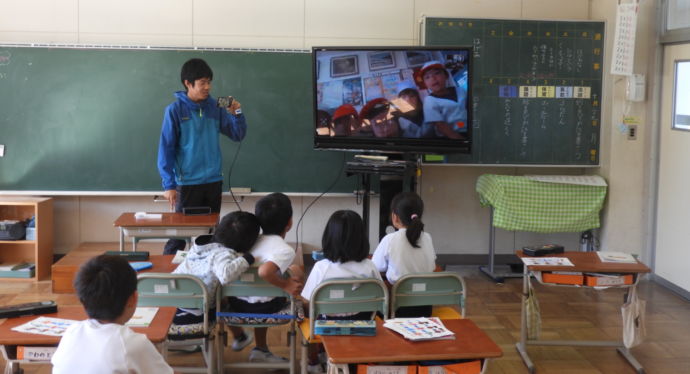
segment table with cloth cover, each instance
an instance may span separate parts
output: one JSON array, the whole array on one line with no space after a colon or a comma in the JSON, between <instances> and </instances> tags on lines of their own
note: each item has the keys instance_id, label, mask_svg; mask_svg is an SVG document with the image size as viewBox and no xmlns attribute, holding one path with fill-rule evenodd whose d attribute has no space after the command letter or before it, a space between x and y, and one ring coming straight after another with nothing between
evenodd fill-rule
<instances>
[{"instance_id":1,"label":"table with cloth cover","mask_svg":"<svg viewBox=\"0 0 690 374\"><path fill-rule=\"evenodd\" d=\"M494 272L495 227L513 231L525 231L543 233L566 232L580 232L600 227L599 214L606 196L607 186L600 176L516 176L485 174L479 177L476 184L476 188L481 205L491 207L489 262L487 267L481 266L481 270L494 280L501 282L505 276L521 277L522 273L508 273L500 275Z\"/></svg>"}]
</instances>

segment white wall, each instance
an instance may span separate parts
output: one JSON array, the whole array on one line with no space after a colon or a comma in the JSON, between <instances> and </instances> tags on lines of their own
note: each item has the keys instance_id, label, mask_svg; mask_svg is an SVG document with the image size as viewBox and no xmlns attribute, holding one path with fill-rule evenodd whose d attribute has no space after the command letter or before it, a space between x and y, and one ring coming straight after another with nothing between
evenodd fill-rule
<instances>
[{"instance_id":1,"label":"white wall","mask_svg":"<svg viewBox=\"0 0 690 374\"><path fill-rule=\"evenodd\" d=\"M309 48L313 45L410 45L419 43L419 19L423 16L577 20L607 20L607 50L610 51L615 19L615 1L555 0L356 0L349 1L323 0L240 1L236 0L126 0L110 3L94 0L27 0L19 2L5 2L0 18L0 43L83 43L192 47ZM535 173L548 174L600 173L606 177L611 186L605 213L602 242L607 248L646 255L648 183L649 135L652 125L645 123L637 141L627 141L615 128L624 107L623 84L614 82L614 77L606 74L602 114L601 169L497 168L474 166L429 166L424 168L421 183L421 193L428 207L424 219L440 254L486 254L488 246L488 209L480 207L474 188L477 177L484 173L517 174ZM56 251L64 252L85 241L114 241L118 237L111 223L120 211L161 209L148 197L82 197L59 197L56 206ZM322 200L307 215L304 234L306 243L318 246L325 219L335 208L348 208L361 211L354 198L336 197ZM554 241L565 244L567 249L577 249L578 234L540 235L497 231L497 253L509 253L523 245ZM642 2L638 33L642 54L654 48L653 40L642 33L653 34L655 19L652 3ZM636 59L636 70L652 76L652 59L645 56ZM293 198L298 213L310 201L306 198ZM633 108L646 122L647 104ZM231 204L224 204L224 211L232 210ZM379 215L373 212L372 221Z\"/></svg>"}]
</instances>

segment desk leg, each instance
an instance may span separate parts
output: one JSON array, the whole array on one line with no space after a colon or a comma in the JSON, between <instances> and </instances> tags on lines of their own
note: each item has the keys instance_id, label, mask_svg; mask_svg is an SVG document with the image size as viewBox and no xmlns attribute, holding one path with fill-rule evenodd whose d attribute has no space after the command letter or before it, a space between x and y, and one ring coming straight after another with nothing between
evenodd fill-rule
<instances>
[{"instance_id":1,"label":"desk leg","mask_svg":"<svg viewBox=\"0 0 690 374\"><path fill-rule=\"evenodd\" d=\"M533 374L535 369L533 363L529 357L526 349L527 343L527 329L526 302L529 290L529 280L530 274L527 266L523 266L523 289L521 299L521 320L520 341L516 344L516 348L527 368L529 373Z\"/></svg>"},{"instance_id":2,"label":"desk leg","mask_svg":"<svg viewBox=\"0 0 690 374\"><path fill-rule=\"evenodd\" d=\"M644 374L645 372L643 368L639 362L638 362L627 348L623 347L620 347L616 349L635 369L638 374Z\"/></svg>"},{"instance_id":3,"label":"desk leg","mask_svg":"<svg viewBox=\"0 0 690 374\"><path fill-rule=\"evenodd\" d=\"M489 227L490 227L489 236L489 247L488 262L488 266L479 266L480 271L484 273L497 283L504 283L504 277L520 277L519 273L508 272L500 274L495 272L495 240L496 230L493 224L493 208L490 208Z\"/></svg>"},{"instance_id":4,"label":"desk leg","mask_svg":"<svg viewBox=\"0 0 690 374\"><path fill-rule=\"evenodd\" d=\"M349 374L349 371L348 364L334 364L329 361L327 364L327 374Z\"/></svg>"},{"instance_id":5,"label":"desk leg","mask_svg":"<svg viewBox=\"0 0 690 374\"><path fill-rule=\"evenodd\" d=\"M124 250L124 231L122 227L119 227L120 234L119 237L119 248L120 252L123 252Z\"/></svg>"},{"instance_id":6,"label":"desk leg","mask_svg":"<svg viewBox=\"0 0 690 374\"><path fill-rule=\"evenodd\" d=\"M132 250L133 252L136 251L137 247L138 238L136 237L132 237Z\"/></svg>"},{"instance_id":7,"label":"desk leg","mask_svg":"<svg viewBox=\"0 0 690 374\"><path fill-rule=\"evenodd\" d=\"M24 371L20 367L19 363L17 362L10 361L6 363L5 372L7 374L23 374Z\"/></svg>"}]
</instances>

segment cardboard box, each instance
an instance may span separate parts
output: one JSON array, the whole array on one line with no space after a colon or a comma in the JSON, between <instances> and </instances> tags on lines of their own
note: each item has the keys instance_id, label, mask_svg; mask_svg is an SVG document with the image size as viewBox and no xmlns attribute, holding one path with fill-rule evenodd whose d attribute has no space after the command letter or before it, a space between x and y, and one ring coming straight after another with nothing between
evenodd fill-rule
<instances>
[{"instance_id":1,"label":"cardboard box","mask_svg":"<svg viewBox=\"0 0 690 374\"><path fill-rule=\"evenodd\" d=\"M542 272L542 281L545 283L568 284L575 285L580 285L584 284L584 277L582 273L574 274L563 274L548 272Z\"/></svg>"},{"instance_id":2,"label":"cardboard box","mask_svg":"<svg viewBox=\"0 0 690 374\"><path fill-rule=\"evenodd\" d=\"M476 360L467 362L451 364L439 366L418 366L418 374L481 374L481 360Z\"/></svg>"},{"instance_id":3,"label":"cardboard box","mask_svg":"<svg viewBox=\"0 0 690 374\"><path fill-rule=\"evenodd\" d=\"M585 284L588 286L610 286L625 285L629 285L633 283L633 274L627 274L618 276L604 275L599 276L593 275L585 275Z\"/></svg>"}]
</instances>

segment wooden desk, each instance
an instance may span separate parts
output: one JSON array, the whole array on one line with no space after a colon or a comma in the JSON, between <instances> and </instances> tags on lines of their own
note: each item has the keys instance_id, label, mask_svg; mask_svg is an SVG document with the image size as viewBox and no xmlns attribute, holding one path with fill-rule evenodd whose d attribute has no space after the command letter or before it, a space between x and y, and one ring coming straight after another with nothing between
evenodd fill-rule
<instances>
[{"instance_id":1,"label":"wooden desk","mask_svg":"<svg viewBox=\"0 0 690 374\"><path fill-rule=\"evenodd\" d=\"M163 215L161 219L136 219L133 212L126 212L121 215L115 220L114 225L120 229L120 251L124 251L124 236L132 237L132 250L136 252L136 246L138 241L145 238L152 239L159 239L163 238L176 239L185 239L189 243L193 237L209 233L209 229L213 229L218 222L219 216L218 212L206 215L185 215L181 213L155 213Z\"/></svg>"},{"instance_id":2,"label":"wooden desk","mask_svg":"<svg viewBox=\"0 0 690 374\"><path fill-rule=\"evenodd\" d=\"M502 350L475 323L468 319L457 319L455 320L442 320L445 326L456 334L455 340L439 340L412 342L382 325L382 321L377 320L377 327L376 336L371 337L355 336L330 336L322 335L321 338L329 358L329 364L340 365L353 363L378 363L427 360L472 359L485 359L502 357Z\"/></svg>"},{"instance_id":3,"label":"wooden desk","mask_svg":"<svg viewBox=\"0 0 690 374\"><path fill-rule=\"evenodd\" d=\"M12 328L36 319L40 315L33 315L7 319L0 325L0 345L2 345L2 352L7 364L6 373L14 373L21 372L19 368L19 363L27 363L46 364L46 362L34 361L25 361L17 360L16 355L16 347L22 345L55 346L59 344L61 337L44 335L23 333L11 330ZM167 337L168 330L175 314L176 307L159 307L158 311L149 327L133 327L132 330L145 334L150 341L155 344L163 343ZM45 314L41 316L77 320L84 320L88 318L85 311L82 306L58 306L57 313Z\"/></svg>"},{"instance_id":4,"label":"wooden desk","mask_svg":"<svg viewBox=\"0 0 690 374\"><path fill-rule=\"evenodd\" d=\"M555 255L548 257L567 257L575 266L525 266L523 274L523 287L521 311L521 328L520 341L516 343L516 347L530 373L534 373L534 366L526 351L526 345L584 346L616 347L618 352L635 368L638 373L643 374L644 370L628 349L624 346L622 341L590 341L550 340L532 340L527 338L527 320L525 302L529 289L529 281L532 272L541 271L563 271L609 273L631 273L635 275L635 282L631 285L609 286L617 288L627 288L636 287L641 273L647 273L651 271L648 267L639 261L635 264L625 263L604 263L600 261L596 252L567 252ZM570 285L542 283L548 285L567 287L576 287ZM519 250L515 252L518 257L527 257ZM583 285L577 287L588 287Z\"/></svg>"},{"instance_id":5,"label":"wooden desk","mask_svg":"<svg viewBox=\"0 0 690 374\"><path fill-rule=\"evenodd\" d=\"M65 256L52 266L52 292L57 294L68 293L75 293L73 285L75 275L81 265L93 257L103 254L106 250L93 251L74 251ZM153 267L149 269L139 271L138 273L150 272L171 273L178 265L170 263L175 255L150 255L148 261L152 263Z\"/></svg>"}]
</instances>

